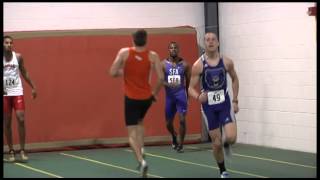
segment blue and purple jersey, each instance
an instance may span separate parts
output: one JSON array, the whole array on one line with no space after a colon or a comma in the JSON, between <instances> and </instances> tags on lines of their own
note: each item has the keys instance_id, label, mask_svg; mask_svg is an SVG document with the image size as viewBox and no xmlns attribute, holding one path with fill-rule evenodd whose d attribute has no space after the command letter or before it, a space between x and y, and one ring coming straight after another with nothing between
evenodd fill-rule
<instances>
[{"instance_id":1,"label":"blue and purple jersey","mask_svg":"<svg viewBox=\"0 0 320 180\"><path fill-rule=\"evenodd\" d=\"M168 83L176 83L180 84L178 86L173 88L165 86L166 94L166 105L165 109L166 113L166 119L169 120L173 120L174 116L177 111L182 114L185 114L187 111L187 97L185 83L185 67L182 61L180 61L175 64L174 64L166 58L165 63L165 81Z\"/></svg>"},{"instance_id":2,"label":"blue and purple jersey","mask_svg":"<svg viewBox=\"0 0 320 180\"><path fill-rule=\"evenodd\" d=\"M207 62L204 55L202 55L201 58L203 65L203 70L201 76L201 90L204 91L208 92L208 100L205 104L216 108L217 109L221 109L220 107L224 108L224 107L228 106L227 103L230 103L229 100L230 99L228 94L227 87L227 73L222 58L219 59L219 63L215 66L210 66Z\"/></svg>"},{"instance_id":3,"label":"blue and purple jersey","mask_svg":"<svg viewBox=\"0 0 320 180\"><path fill-rule=\"evenodd\" d=\"M219 63L215 66L210 66L207 61L205 55L201 55L201 60L203 64L203 70L200 78L201 84L201 90L207 92L208 99L206 103L202 103L202 113L208 130L212 130L217 128L227 123L231 122L235 120L235 118L231 104L227 86L227 72L222 58L219 59Z\"/></svg>"},{"instance_id":4,"label":"blue and purple jersey","mask_svg":"<svg viewBox=\"0 0 320 180\"><path fill-rule=\"evenodd\" d=\"M165 81L168 83L176 83L180 84L178 87L172 88L166 86L165 88L166 90L166 94L169 95L173 95L181 91L185 91L186 90L185 83L185 68L182 61L180 61L174 65L172 62L166 59L165 62Z\"/></svg>"}]
</instances>

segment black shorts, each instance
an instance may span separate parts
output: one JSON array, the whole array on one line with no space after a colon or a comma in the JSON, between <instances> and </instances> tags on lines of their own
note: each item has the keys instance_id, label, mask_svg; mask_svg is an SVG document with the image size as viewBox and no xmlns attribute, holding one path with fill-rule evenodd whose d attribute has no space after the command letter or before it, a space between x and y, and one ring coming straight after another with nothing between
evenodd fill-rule
<instances>
[{"instance_id":1,"label":"black shorts","mask_svg":"<svg viewBox=\"0 0 320 180\"><path fill-rule=\"evenodd\" d=\"M126 96L125 97L125 116L126 126L133 125L137 125L139 121L142 121L147 112L147 111L150 107L152 103L152 99L140 100L131 99Z\"/></svg>"}]
</instances>

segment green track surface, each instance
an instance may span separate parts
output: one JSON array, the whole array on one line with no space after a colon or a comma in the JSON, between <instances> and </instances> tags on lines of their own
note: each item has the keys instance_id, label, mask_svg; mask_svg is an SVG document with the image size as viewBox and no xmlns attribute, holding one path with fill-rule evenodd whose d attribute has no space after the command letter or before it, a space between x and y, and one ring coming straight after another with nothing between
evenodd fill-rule
<instances>
[{"instance_id":1,"label":"green track surface","mask_svg":"<svg viewBox=\"0 0 320 180\"><path fill-rule=\"evenodd\" d=\"M33 177L52 178L58 177L71 178L83 178L87 177L98 178L120 178L124 177L135 178L141 177L136 168L138 164L130 148L125 148L90 149L86 150L66 151L30 153L28 163L12 163L4 162L4 178L29 178ZM301 178L316 177L316 154L249 145L237 144L232 147L233 155L225 160L227 169L232 177L237 178L274 178L278 177L285 178ZM149 146L145 147L146 153L146 160L149 166L148 177L153 178L157 178L161 177L168 178L191 178L195 177L202 178L219 178L219 172L217 165L213 157L211 146L209 143L186 145L184 153L178 153L169 146Z\"/></svg>"}]
</instances>

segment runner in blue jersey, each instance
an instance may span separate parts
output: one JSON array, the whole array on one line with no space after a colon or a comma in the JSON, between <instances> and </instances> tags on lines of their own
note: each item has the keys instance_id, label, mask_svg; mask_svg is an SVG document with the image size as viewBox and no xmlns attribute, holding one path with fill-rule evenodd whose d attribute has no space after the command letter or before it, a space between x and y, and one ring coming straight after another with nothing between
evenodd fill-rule
<instances>
[{"instance_id":1,"label":"runner in blue jersey","mask_svg":"<svg viewBox=\"0 0 320 180\"><path fill-rule=\"evenodd\" d=\"M237 129L235 119L235 113L239 112L238 103L239 81L235 70L233 62L230 58L220 55L218 50L219 44L216 34L209 32L205 34L205 53L193 64L189 89L188 88L189 95L197 100L201 103L201 111L212 142L213 153L220 170L220 177L224 178L229 176L224 164L224 150L227 155L230 154L230 145L236 143L237 133ZM231 76L233 95L232 102L227 87L227 74ZM197 92L196 85L200 83L201 92Z\"/></svg>"},{"instance_id":2,"label":"runner in blue jersey","mask_svg":"<svg viewBox=\"0 0 320 180\"><path fill-rule=\"evenodd\" d=\"M166 126L172 137L172 145L173 149L177 150L177 152L183 152L183 145L184 139L186 132L186 122L187 104L188 106L187 99L187 89L189 85L191 73L190 68L187 62L180 57L179 56L179 45L175 42L170 42L168 49L169 51L169 57L162 61L163 72L165 76L165 80L166 102L165 108ZM179 116L180 125L179 130L179 141L178 141L173 122L176 112L178 112Z\"/></svg>"}]
</instances>

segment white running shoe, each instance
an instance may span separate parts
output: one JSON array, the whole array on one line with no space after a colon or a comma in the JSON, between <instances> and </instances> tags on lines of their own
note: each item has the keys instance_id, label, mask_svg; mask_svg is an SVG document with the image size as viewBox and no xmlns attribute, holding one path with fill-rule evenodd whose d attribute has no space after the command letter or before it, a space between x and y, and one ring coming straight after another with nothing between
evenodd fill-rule
<instances>
[{"instance_id":1,"label":"white running shoe","mask_svg":"<svg viewBox=\"0 0 320 180\"><path fill-rule=\"evenodd\" d=\"M21 150L20 153L20 157L22 162L27 162L29 158L28 157L26 154L25 150Z\"/></svg>"},{"instance_id":2,"label":"white running shoe","mask_svg":"<svg viewBox=\"0 0 320 180\"><path fill-rule=\"evenodd\" d=\"M14 150L10 150L9 153L8 162L15 162L15 154Z\"/></svg>"},{"instance_id":3,"label":"white running shoe","mask_svg":"<svg viewBox=\"0 0 320 180\"><path fill-rule=\"evenodd\" d=\"M222 178L229 178L229 173L227 171L223 171L220 176Z\"/></svg>"},{"instance_id":4,"label":"white running shoe","mask_svg":"<svg viewBox=\"0 0 320 180\"><path fill-rule=\"evenodd\" d=\"M147 178L148 166L145 160L142 160L142 161L140 165L140 170L142 177L143 178Z\"/></svg>"}]
</instances>

